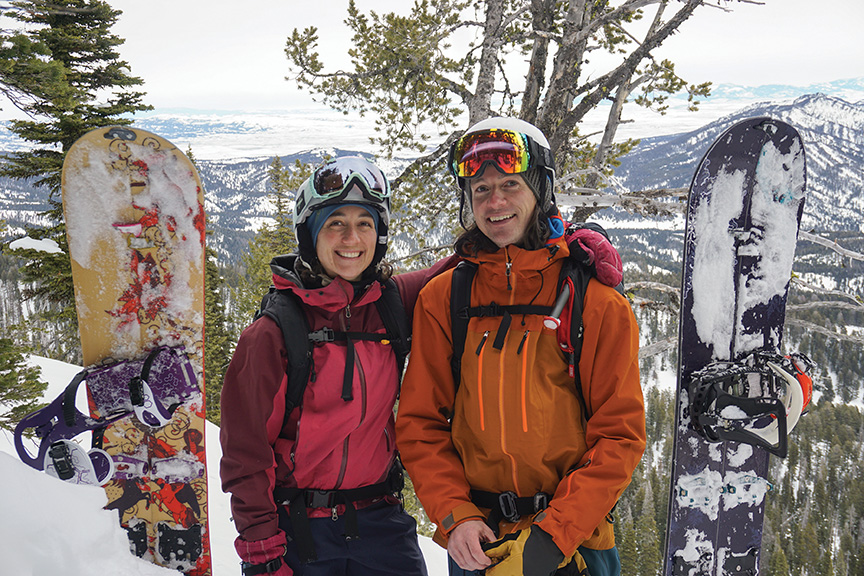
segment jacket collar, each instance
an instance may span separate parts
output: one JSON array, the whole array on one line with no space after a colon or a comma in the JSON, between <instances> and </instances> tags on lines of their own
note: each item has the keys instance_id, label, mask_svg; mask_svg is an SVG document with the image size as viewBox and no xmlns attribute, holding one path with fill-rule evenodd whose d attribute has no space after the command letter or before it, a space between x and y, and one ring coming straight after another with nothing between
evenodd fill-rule
<instances>
[{"instance_id":1,"label":"jacket collar","mask_svg":"<svg viewBox=\"0 0 864 576\"><path fill-rule=\"evenodd\" d=\"M527 250L512 244L493 252L480 251L476 256L463 256L466 260L496 269L500 266L503 272L509 262L511 269L541 269L559 260L569 256L569 247L563 237L555 240L549 245L537 250Z\"/></svg>"},{"instance_id":2,"label":"jacket collar","mask_svg":"<svg viewBox=\"0 0 864 576\"><path fill-rule=\"evenodd\" d=\"M381 284L376 281L371 282L369 286L359 294L355 294L355 287L350 282L338 277L325 286L312 288L304 287L295 267L303 265L296 254L276 256L270 264L273 275L273 283L276 288L290 291L296 295L307 305L333 311L340 310L348 306L360 306L372 303L381 297Z\"/></svg>"}]
</instances>

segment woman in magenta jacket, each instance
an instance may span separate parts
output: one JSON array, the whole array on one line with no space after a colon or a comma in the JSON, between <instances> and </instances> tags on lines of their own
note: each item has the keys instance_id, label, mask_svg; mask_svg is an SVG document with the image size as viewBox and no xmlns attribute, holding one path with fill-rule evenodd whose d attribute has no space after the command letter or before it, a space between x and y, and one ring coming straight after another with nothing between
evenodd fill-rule
<instances>
[{"instance_id":1,"label":"woman in magenta jacket","mask_svg":"<svg viewBox=\"0 0 864 576\"><path fill-rule=\"evenodd\" d=\"M314 345L309 380L299 406L286 412L287 356L284 335L274 320L263 315L243 332L227 372L222 393L221 440L223 451L221 470L223 489L230 494L234 522L239 535L235 543L245 575L426 575L426 568L418 545L415 520L403 511L399 497L401 470L396 458L393 409L400 386L397 359L390 342L371 339L334 340ZM383 258L387 248L390 196L389 182L377 167L360 157L343 157L324 164L298 189L293 220L300 253L275 258L271 264L275 288L291 293L305 314L311 333L326 328L338 333L382 334L386 330L376 304L392 271ZM409 323L419 289L436 268L394 277Z\"/></svg>"}]
</instances>

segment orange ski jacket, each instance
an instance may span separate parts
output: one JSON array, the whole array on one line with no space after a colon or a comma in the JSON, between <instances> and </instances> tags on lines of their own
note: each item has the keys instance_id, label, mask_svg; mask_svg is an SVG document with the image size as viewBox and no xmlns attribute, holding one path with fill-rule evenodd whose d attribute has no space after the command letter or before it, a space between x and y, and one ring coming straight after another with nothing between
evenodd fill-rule
<instances>
[{"instance_id":1,"label":"orange ski jacket","mask_svg":"<svg viewBox=\"0 0 864 576\"><path fill-rule=\"evenodd\" d=\"M546 511L513 523L501 521L500 536L536 523L551 536L565 555L570 556L583 544L596 549L608 549L615 545L611 524L606 520L640 460L646 443L644 409L638 366L638 328L628 301L613 289L591 278L584 300L584 335L579 370L590 418L586 423L565 356L558 346L555 332L544 327L541 315L515 315L500 351L491 346L501 323L500 316L470 319L457 392L451 369L452 344L450 312L451 270L436 277L421 291L415 311L412 352L403 385L396 426L397 445L420 500L431 520L439 527L435 540L444 546L449 532L457 525L470 519L485 519L487 512L472 504L470 490L498 493L513 491L521 498L544 492L553 496ZM512 245L471 259L479 265L471 292L471 305L551 305L556 298L557 282L564 258L570 254L566 242L561 239L542 250L528 251Z\"/></svg>"}]
</instances>

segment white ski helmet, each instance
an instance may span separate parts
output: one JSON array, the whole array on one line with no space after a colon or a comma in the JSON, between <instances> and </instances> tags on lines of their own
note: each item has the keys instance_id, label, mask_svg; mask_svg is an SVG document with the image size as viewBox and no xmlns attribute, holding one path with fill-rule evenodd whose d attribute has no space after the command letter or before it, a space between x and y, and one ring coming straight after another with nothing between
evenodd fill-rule
<instances>
[{"instance_id":1,"label":"white ski helmet","mask_svg":"<svg viewBox=\"0 0 864 576\"><path fill-rule=\"evenodd\" d=\"M358 204L376 210L379 217L377 224L378 241L371 265L375 266L384 258L387 248L390 207L390 186L386 177L379 168L364 158L357 156L345 156L328 161L314 171L312 175L296 191L293 215L293 226L300 254L308 263L315 259L315 243L308 226L307 222L314 211L330 206L348 204Z\"/></svg>"},{"instance_id":2,"label":"white ski helmet","mask_svg":"<svg viewBox=\"0 0 864 576\"><path fill-rule=\"evenodd\" d=\"M542 131L532 124L516 118L493 117L474 124L451 146L448 159L448 167L463 192L463 202L467 198L470 207L471 197L467 182L482 172L487 164L491 164L504 174L520 174L537 198L538 205L544 214L551 216L557 213L554 194L555 165L550 145Z\"/></svg>"}]
</instances>

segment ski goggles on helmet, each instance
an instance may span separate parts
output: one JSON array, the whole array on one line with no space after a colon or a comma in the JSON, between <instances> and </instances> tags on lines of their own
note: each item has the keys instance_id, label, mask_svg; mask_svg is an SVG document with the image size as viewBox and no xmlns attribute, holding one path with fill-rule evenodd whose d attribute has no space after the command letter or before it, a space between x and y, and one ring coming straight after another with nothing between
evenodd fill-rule
<instances>
[{"instance_id":1,"label":"ski goggles on helmet","mask_svg":"<svg viewBox=\"0 0 864 576\"><path fill-rule=\"evenodd\" d=\"M551 151L525 134L505 129L490 129L466 134L451 146L448 161L449 170L458 178L472 178L481 173L487 163L491 163L505 174L519 174L536 167L553 166Z\"/></svg>"},{"instance_id":2,"label":"ski goggles on helmet","mask_svg":"<svg viewBox=\"0 0 864 576\"><path fill-rule=\"evenodd\" d=\"M340 199L345 196L353 184L357 184L361 188L364 198L372 202L381 202L390 198L390 188L389 183L383 173L375 166L369 162L359 157L343 157L331 161L316 170L311 180L313 196L322 201L336 199Z\"/></svg>"},{"instance_id":3,"label":"ski goggles on helmet","mask_svg":"<svg viewBox=\"0 0 864 576\"><path fill-rule=\"evenodd\" d=\"M352 157L335 158L320 167L300 186L295 197L294 222L295 227L305 223L311 212L326 206L345 203L358 203L372 205L381 213L386 226L389 216L391 191L388 180L376 166L361 157Z\"/></svg>"}]
</instances>

